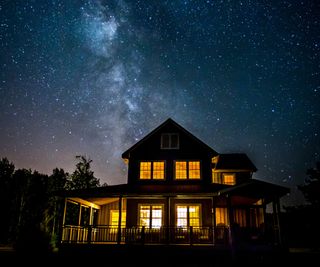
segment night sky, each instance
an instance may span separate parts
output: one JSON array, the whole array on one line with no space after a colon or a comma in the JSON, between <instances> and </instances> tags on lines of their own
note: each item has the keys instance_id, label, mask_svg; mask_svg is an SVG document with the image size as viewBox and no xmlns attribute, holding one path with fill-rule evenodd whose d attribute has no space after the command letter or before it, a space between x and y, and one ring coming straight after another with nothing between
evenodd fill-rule
<instances>
[{"instance_id":1,"label":"night sky","mask_svg":"<svg viewBox=\"0 0 320 267\"><path fill-rule=\"evenodd\" d=\"M7 0L0 3L0 157L6 157L15 164L16 168L32 168L49 175L56 166L72 173L76 163L75 155L86 155L93 160L93 167L96 177L110 185L126 182L126 166L121 158L121 153L143 137L165 120L170 117L220 153L239 152L247 153L258 169L255 178L290 187L292 192L286 199L286 203L297 203L303 199L295 187L306 179L305 171L320 160L320 38L320 1L250 1L177 1L144 0L138 1L85 1L75 0L21 1Z\"/></svg>"}]
</instances>

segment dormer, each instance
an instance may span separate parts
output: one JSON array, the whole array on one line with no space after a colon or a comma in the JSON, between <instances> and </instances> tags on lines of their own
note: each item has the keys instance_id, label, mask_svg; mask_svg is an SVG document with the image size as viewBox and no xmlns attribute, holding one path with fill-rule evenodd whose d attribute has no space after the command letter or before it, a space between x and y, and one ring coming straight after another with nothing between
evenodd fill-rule
<instances>
[{"instance_id":1,"label":"dormer","mask_svg":"<svg viewBox=\"0 0 320 267\"><path fill-rule=\"evenodd\" d=\"M212 183L218 184L233 185L239 184L248 181L252 176L253 172L257 172L257 169L250 159L249 159L247 155L243 153L235 153L231 154L220 154L212 158L211 162L212 166Z\"/></svg>"}]
</instances>

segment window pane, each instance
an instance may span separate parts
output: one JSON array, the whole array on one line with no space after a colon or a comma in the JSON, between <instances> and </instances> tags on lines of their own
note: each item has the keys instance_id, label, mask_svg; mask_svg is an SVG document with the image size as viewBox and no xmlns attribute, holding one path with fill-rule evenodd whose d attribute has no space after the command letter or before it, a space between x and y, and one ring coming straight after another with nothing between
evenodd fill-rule
<instances>
[{"instance_id":1,"label":"window pane","mask_svg":"<svg viewBox=\"0 0 320 267\"><path fill-rule=\"evenodd\" d=\"M170 135L168 134L162 134L161 137L161 148L170 148Z\"/></svg>"},{"instance_id":2,"label":"window pane","mask_svg":"<svg viewBox=\"0 0 320 267\"><path fill-rule=\"evenodd\" d=\"M140 179L151 179L151 162L140 162Z\"/></svg>"},{"instance_id":3,"label":"window pane","mask_svg":"<svg viewBox=\"0 0 320 267\"><path fill-rule=\"evenodd\" d=\"M140 206L140 210L139 225L142 226L149 227L150 217L150 206Z\"/></svg>"},{"instance_id":4,"label":"window pane","mask_svg":"<svg viewBox=\"0 0 320 267\"><path fill-rule=\"evenodd\" d=\"M178 161L176 162L175 163L175 178L178 179L187 179L187 162L183 161Z\"/></svg>"},{"instance_id":5,"label":"window pane","mask_svg":"<svg viewBox=\"0 0 320 267\"><path fill-rule=\"evenodd\" d=\"M212 177L213 183L221 183L220 177L220 173L214 172L213 168L212 170Z\"/></svg>"},{"instance_id":6,"label":"window pane","mask_svg":"<svg viewBox=\"0 0 320 267\"><path fill-rule=\"evenodd\" d=\"M187 227L187 219L185 218L178 218L177 221L177 227Z\"/></svg>"},{"instance_id":7,"label":"window pane","mask_svg":"<svg viewBox=\"0 0 320 267\"><path fill-rule=\"evenodd\" d=\"M177 206L177 227L185 227L189 226L187 224L187 206Z\"/></svg>"},{"instance_id":8,"label":"window pane","mask_svg":"<svg viewBox=\"0 0 320 267\"><path fill-rule=\"evenodd\" d=\"M190 161L189 164L189 179L200 179L200 162L198 161Z\"/></svg>"},{"instance_id":9,"label":"window pane","mask_svg":"<svg viewBox=\"0 0 320 267\"><path fill-rule=\"evenodd\" d=\"M117 210L111 210L110 213L110 226L114 227L118 227L119 217L119 211ZM121 216L121 227L125 227L126 225L126 212L124 211L122 211Z\"/></svg>"},{"instance_id":10,"label":"window pane","mask_svg":"<svg viewBox=\"0 0 320 267\"><path fill-rule=\"evenodd\" d=\"M164 162L153 162L153 179L164 179L164 164L165 166Z\"/></svg>"},{"instance_id":11,"label":"window pane","mask_svg":"<svg viewBox=\"0 0 320 267\"><path fill-rule=\"evenodd\" d=\"M189 206L189 226L198 227L200 226L200 207L198 206Z\"/></svg>"},{"instance_id":12,"label":"window pane","mask_svg":"<svg viewBox=\"0 0 320 267\"><path fill-rule=\"evenodd\" d=\"M217 208L215 209L216 213L215 215L216 219L216 226L226 226L228 225L227 218L227 208Z\"/></svg>"},{"instance_id":13,"label":"window pane","mask_svg":"<svg viewBox=\"0 0 320 267\"><path fill-rule=\"evenodd\" d=\"M223 174L223 183L227 185L235 185L235 174Z\"/></svg>"},{"instance_id":14,"label":"window pane","mask_svg":"<svg viewBox=\"0 0 320 267\"><path fill-rule=\"evenodd\" d=\"M171 134L171 142L170 147L173 148L179 148L179 135L177 134Z\"/></svg>"}]
</instances>

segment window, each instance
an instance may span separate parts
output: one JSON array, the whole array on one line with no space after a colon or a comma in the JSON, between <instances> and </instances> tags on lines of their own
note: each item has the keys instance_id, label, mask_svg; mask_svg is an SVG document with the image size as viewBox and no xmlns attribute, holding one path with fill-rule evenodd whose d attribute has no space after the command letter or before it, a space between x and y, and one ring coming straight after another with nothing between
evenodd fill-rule
<instances>
[{"instance_id":1,"label":"window","mask_svg":"<svg viewBox=\"0 0 320 267\"><path fill-rule=\"evenodd\" d=\"M110 226L114 227L118 227L119 219L119 211L117 210L111 210L110 213ZM126 226L126 211L122 211L121 214L121 228L127 227Z\"/></svg>"},{"instance_id":2,"label":"window","mask_svg":"<svg viewBox=\"0 0 320 267\"><path fill-rule=\"evenodd\" d=\"M244 209L234 209L234 213L233 211L234 217L234 223L238 224L241 227L246 227L247 223L246 222L246 210Z\"/></svg>"},{"instance_id":3,"label":"window","mask_svg":"<svg viewBox=\"0 0 320 267\"><path fill-rule=\"evenodd\" d=\"M176 220L177 220L176 223L177 227L188 227L192 226L195 227L199 227L200 225L200 205L177 205L176 210L176 215L177 213Z\"/></svg>"},{"instance_id":4,"label":"window","mask_svg":"<svg viewBox=\"0 0 320 267\"><path fill-rule=\"evenodd\" d=\"M139 208L139 224L140 226L144 226L148 228L159 228L162 226L162 222L163 206L161 205L140 205Z\"/></svg>"},{"instance_id":5,"label":"window","mask_svg":"<svg viewBox=\"0 0 320 267\"><path fill-rule=\"evenodd\" d=\"M230 185L235 185L235 174L224 173L223 176L223 184Z\"/></svg>"},{"instance_id":6,"label":"window","mask_svg":"<svg viewBox=\"0 0 320 267\"><path fill-rule=\"evenodd\" d=\"M164 161L155 161L153 162L140 162L140 179L142 180L146 180L151 179L160 180L164 179L164 175L165 165Z\"/></svg>"},{"instance_id":7,"label":"window","mask_svg":"<svg viewBox=\"0 0 320 267\"><path fill-rule=\"evenodd\" d=\"M216 226L226 226L228 225L228 221L227 208L219 207L218 206L215 210L215 214Z\"/></svg>"},{"instance_id":8,"label":"window","mask_svg":"<svg viewBox=\"0 0 320 267\"><path fill-rule=\"evenodd\" d=\"M200 179L200 161L176 161L175 164L175 179L179 180L182 179Z\"/></svg>"},{"instance_id":9,"label":"window","mask_svg":"<svg viewBox=\"0 0 320 267\"><path fill-rule=\"evenodd\" d=\"M236 174L234 173L227 173L215 172L212 168L212 182L215 183L223 184L228 185L235 185L236 183Z\"/></svg>"},{"instance_id":10,"label":"window","mask_svg":"<svg viewBox=\"0 0 320 267\"><path fill-rule=\"evenodd\" d=\"M163 133L161 136L161 149L179 149L179 134L175 133Z\"/></svg>"}]
</instances>

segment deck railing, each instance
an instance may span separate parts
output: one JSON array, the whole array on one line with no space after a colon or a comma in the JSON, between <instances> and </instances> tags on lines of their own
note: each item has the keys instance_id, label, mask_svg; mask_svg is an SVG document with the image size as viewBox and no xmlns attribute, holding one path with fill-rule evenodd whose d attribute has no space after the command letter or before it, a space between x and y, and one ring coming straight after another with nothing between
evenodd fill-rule
<instances>
[{"instance_id":1,"label":"deck railing","mask_svg":"<svg viewBox=\"0 0 320 267\"><path fill-rule=\"evenodd\" d=\"M129 244L210 244L228 244L229 240L229 228L219 226L214 229L213 227L163 227L157 228L135 227L129 227L121 228L121 233L119 233L117 227L107 225L91 226L78 226L64 225L62 233L62 243L77 243L100 244L114 243Z\"/></svg>"}]
</instances>

